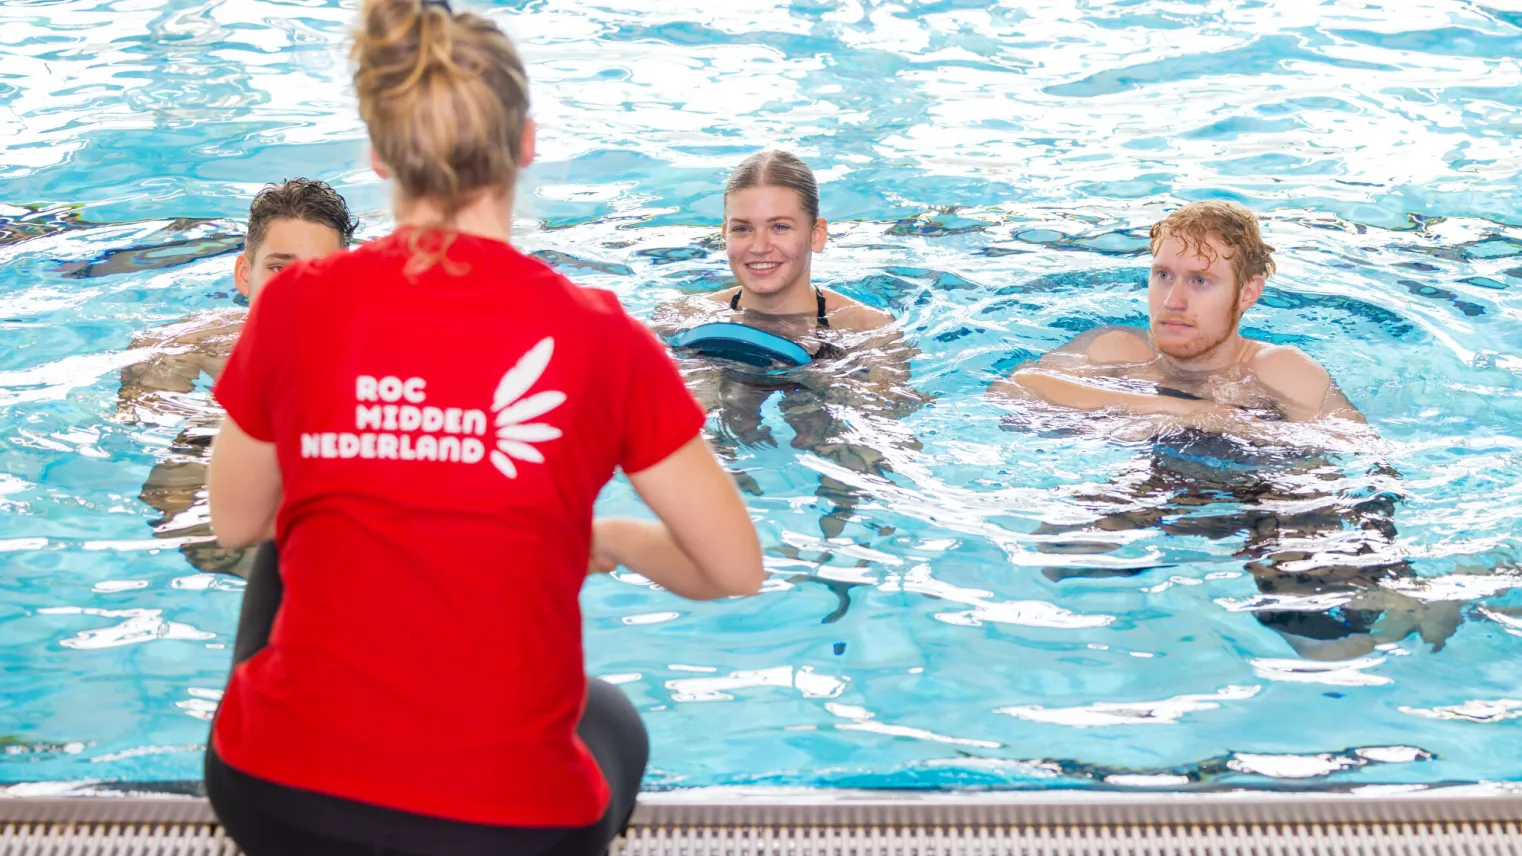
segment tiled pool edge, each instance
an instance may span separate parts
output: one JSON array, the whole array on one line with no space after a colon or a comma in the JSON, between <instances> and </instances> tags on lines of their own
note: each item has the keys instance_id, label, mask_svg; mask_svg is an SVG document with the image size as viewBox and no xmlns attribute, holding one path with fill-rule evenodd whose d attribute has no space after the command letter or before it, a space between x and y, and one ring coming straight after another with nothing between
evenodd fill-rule
<instances>
[{"instance_id":1,"label":"tiled pool edge","mask_svg":"<svg viewBox=\"0 0 1522 856\"><path fill-rule=\"evenodd\" d=\"M631 822L633 827L1008 826L1033 827L1176 825L1225 826L1243 824L1418 824L1522 822L1522 792L1509 788L1458 786L1400 793L1276 792L1248 791L1140 793L1083 791L899 792L798 789L701 789L643 794ZM215 824L215 818L206 799L194 796L140 795L21 796L0 792L0 823L114 823L144 825Z\"/></svg>"}]
</instances>

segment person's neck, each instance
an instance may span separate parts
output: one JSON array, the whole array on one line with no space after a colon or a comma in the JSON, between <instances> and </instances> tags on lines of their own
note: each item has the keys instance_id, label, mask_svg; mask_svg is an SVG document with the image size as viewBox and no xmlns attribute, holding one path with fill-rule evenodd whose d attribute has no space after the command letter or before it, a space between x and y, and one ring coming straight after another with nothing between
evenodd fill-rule
<instances>
[{"instance_id":1,"label":"person's neck","mask_svg":"<svg viewBox=\"0 0 1522 856\"><path fill-rule=\"evenodd\" d=\"M479 194L462 208L447 225L453 231L508 243L511 238L513 195L487 191ZM394 207L397 227L438 227L444 222L441 206L429 199L405 199L398 195Z\"/></svg>"},{"instance_id":2,"label":"person's neck","mask_svg":"<svg viewBox=\"0 0 1522 856\"><path fill-rule=\"evenodd\" d=\"M806 275L781 291L768 294L758 294L742 288L739 304L739 309L770 315L793 315L804 314L813 315L817 313L817 300L814 289Z\"/></svg>"},{"instance_id":3,"label":"person's neck","mask_svg":"<svg viewBox=\"0 0 1522 856\"><path fill-rule=\"evenodd\" d=\"M1252 341L1233 331L1226 339L1201 354L1188 358L1177 358L1164 354L1160 354L1165 364L1171 369L1182 373L1197 374L1221 371L1243 362L1253 345Z\"/></svg>"}]
</instances>

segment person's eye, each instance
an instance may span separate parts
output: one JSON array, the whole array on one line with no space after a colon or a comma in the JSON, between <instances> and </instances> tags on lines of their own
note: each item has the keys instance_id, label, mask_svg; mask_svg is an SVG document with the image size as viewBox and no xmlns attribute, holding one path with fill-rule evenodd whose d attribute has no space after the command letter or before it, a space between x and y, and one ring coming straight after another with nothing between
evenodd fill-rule
<instances>
[{"instance_id":1,"label":"person's eye","mask_svg":"<svg viewBox=\"0 0 1522 856\"><path fill-rule=\"evenodd\" d=\"M268 266L268 270L273 273L274 272L278 272L284 269L285 266L277 264Z\"/></svg>"},{"instance_id":2,"label":"person's eye","mask_svg":"<svg viewBox=\"0 0 1522 856\"><path fill-rule=\"evenodd\" d=\"M1193 284L1199 287L1203 287L1209 284L1209 280L1203 277L1194 277Z\"/></svg>"},{"instance_id":3,"label":"person's eye","mask_svg":"<svg viewBox=\"0 0 1522 856\"><path fill-rule=\"evenodd\" d=\"M1169 278L1168 272L1164 271L1154 271L1152 275L1154 279L1161 280L1165 280Z\"/></svg>"},{"instance_id":4,"label":"person's eye","mask_svg":"<svg viewBox=\"0 0 1522 856\"><path fill-rule=\"evenodd\" d=\"M779 223L774 225L774 229L778 231L785 231L790 229L790 225L786 224Z\"/></svg>"},{"instance_id":5,"label":"person's eye","mask_svg":"<svg viewBox=\"0 0 1522 856\"><path fill-rule=\"evenodd\" d=\"M731 232L738 233L742 233L747 231L747 227L738 225L731 227Z\"/></svg>"}]
</instances>

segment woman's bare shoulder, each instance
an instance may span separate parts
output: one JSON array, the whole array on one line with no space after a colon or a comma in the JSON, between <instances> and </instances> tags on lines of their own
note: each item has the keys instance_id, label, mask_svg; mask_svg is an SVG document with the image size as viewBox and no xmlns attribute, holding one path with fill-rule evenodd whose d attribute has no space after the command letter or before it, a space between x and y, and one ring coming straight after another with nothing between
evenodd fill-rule
<instances>
[{"instance_id":1,"label":"woman's bare shoulder","mask_svg":"<svg viewBox=\"0 0 1522 856\"><path fill-rule=\"evenodd\" d=\"M832 290L825 289L826 303L826 315L832 327L841 330L855 332L865 332L879 329L892 323L894 319L890 313L869 306L855 299Z\"/></svg>"}]
</instances>

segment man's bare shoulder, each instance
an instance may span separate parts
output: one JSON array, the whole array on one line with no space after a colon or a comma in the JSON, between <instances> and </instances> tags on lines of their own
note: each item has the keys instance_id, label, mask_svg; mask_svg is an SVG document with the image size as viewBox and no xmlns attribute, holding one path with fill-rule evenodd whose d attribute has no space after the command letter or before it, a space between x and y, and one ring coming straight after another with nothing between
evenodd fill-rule
<instances>
[{"instance_id":1,"label":"man's bare shoulder","mask_svg":"<svg viewBox=\"0 0 1522 856\"><path fill-rule=\"evenodd\" d=\"M1136 328L1124 327L1110 327L1095 331L1084 343L1081 338L1074 341L1072 351L1082 351L1091 364L1102 365L1131 364L1148 362L1157 358L1157 353L1142 331Z\"/></svg>"},{"instance_id":2,"label":"man's bare shoulder","mask_svg":"<svg viewBox=\"0 0 1522 856\"><path fill-rule=\"evenodd\" d=\"M1319 362L1295 347L1282 345L1264 345L1251 358L1249 366L1261 382L1275 390L1297 399L1319 401L1325 394L1331 382L1330 374Z\"/></svg>"},{"instance_id":3,"label":"man's bare shoulder","mask_svg":"<svg viewBox=\"0 0 1522 856\"><path fill-rule=\"evenodd\" d=\"M1298 349L1287 346L1264 346L1253 355L1248 367L1261 385L1271 392L1280 401L1280 410L1292 421L1307 421L1328 416L1361 423L1366 421L1355 405L1339 390L1326 369L1317 361Z\"/></svg>"}]
</instances>

